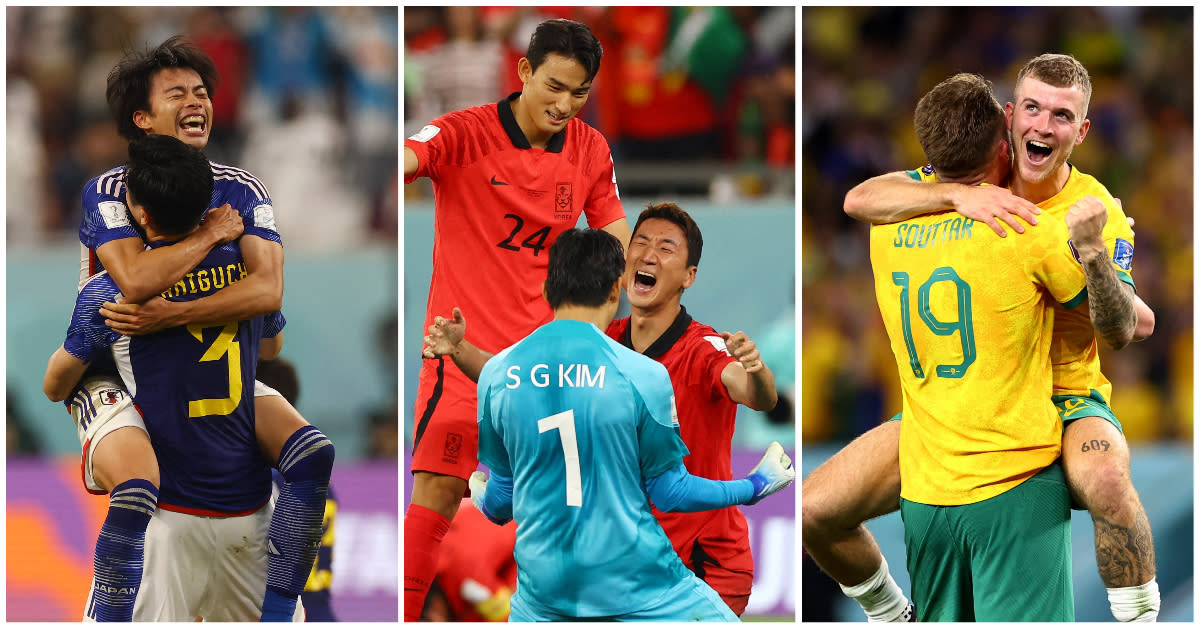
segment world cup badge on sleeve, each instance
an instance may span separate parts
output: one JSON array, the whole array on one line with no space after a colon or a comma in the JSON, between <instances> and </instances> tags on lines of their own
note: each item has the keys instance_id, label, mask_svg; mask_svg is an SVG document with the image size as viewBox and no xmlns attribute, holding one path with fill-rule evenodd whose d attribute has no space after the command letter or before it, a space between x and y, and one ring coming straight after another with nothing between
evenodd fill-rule
<instances>
[{"instance_id":1,"label":"world cup badge on sleeve","mask_svg":"<svg viewBox=\"0 0 1200 628\"><path fill-rule=\"evenodd\" d=\"M1116 266L1127 272L1131 270L1133 254L1133 246L1131 242L1117 237L1114 245L1113 262Z\"/></svg>"}]
</instances>

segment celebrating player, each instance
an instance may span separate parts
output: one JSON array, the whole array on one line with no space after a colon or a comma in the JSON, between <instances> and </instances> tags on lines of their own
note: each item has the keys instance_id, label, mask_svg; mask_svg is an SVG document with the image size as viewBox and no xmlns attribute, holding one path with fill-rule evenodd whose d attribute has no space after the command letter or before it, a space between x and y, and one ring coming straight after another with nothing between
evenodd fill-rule
<instances>
[{"instance_id":1,"label":"celebrating player","mask_svg":"<svg viewBox=\"0 0 1200 628\"><path fill-rule=\"evenodd\" d=\"M120 295L115 279L102 270L81 288L66 340L47 365L44 390L54 400L78 390L71 403L84 449L84 476L90 487L97 489L90 459L97 455L115 456L114 434L124 433L122 444L150 442L159 461L153 475L161 475L161 485L145 477L120 477L120 467L105 469L105 480L121 482L113 486L110 511L97 545L96 573L85 616L97 621L122 612L142 621L189 621L198 616L211 621L256 620L262 613L262 591L267 587L267 529L270 519L271 474L255 439L252 391L260 344L267 358L277 355L281 341L282 315L212 326L187 325L144 336L122 336L106 327L98 306ZM169 246L196 229L213 191L211 166L201 151L166 135L147 135L131 141L124 174L129 209L151 248ZM190 274L193 280L172 290L172 299L193 299L245 280L245 262L236 243L226 243L212 250ZM93 362L114 365L137 407L103 378L88 377L79 389L78 383ZM117 402L112 410L99 414L97 408ZM146 580L142 581L143 537Z\"/></svg>"},{"instance_id":2,"label":"celebrating player","mask_svg":"<svg viewBox=\"0 0 1200 628\"><path fill-rule=\"evenodd\" d=\"M673 203L650 204L638 217L626 256L626 271L622 281L631 305L631 316L611 322L606 332L614 340L665 365L674 390L682 440L691 453L684 460L689 473L715 480L732 480L730 450L738 403L763 411L773 408L777 400L773 372L762 362L755 344L743 332L719 334L712 328L693 320L681 303L683 292L695 282L703 244L702 234L692 217ZM753 562L746 519L739 509L732 507L705 512L654 512L684 564L720 594L722 599L739 616L745 610L753 582ZM426 350L429 355L451 355L461 370L474 380L489 356L464 339L466 318L456 308L450 321L437 316L430 330Z\"/></svg>"},{"instance_id":3,"label":"celebrating player","mask_svg":"<svg viewBox=\"0 0 1200 628\"><path fill-rule=\"evenodd\" d=\"M1054 329L1060 351L1054 359L1054 398L1066 427L1063 439L1063 463L1074 500L1091 510L1096 530L1096 553L1116 618L1150 620L1157 615L1158 595L1149 525L1128 475L1128 451L1116 420L1104 401L1112 387L1099 371L1092 322L1108 315L1116 322L1096 326L1115 347L1125 344L1131 320L1125 299L1130 296L1137 315L1132 339L1141 339L1153 332L1153 312L1126 287L1116 283L1116 277L1130 284L1132 235L1118 206L1110 205L1102 244L1080 252L1086 254L1092 321L1083 314L1057 310ZM899 426L889 422L862 436L812 474L805 482L804 541L812 556L874 617L894 616L903 601L871 536L860 523L895 509L900 487L895 455ZM1056 217L1066 213L1071 204L1089 194L1111 200L1103 187L1065 162L1072 147L1082 141L1087 128L1086 111L1090 85L1085 68L1065 55L1044 55L1031 61L1018 77L1018 98L1023 112L1015 115L1012 103L1007 107L1015 138L1019 132L1023 143L1012 189L1025 191ZM988 222L1001 236L1005 234L993 216L1013 210L1031 222L1037 207L999 187L969 187L946 182L945 172L971 172L982 168L979 155L964 154L960 146L945 143L926 153L936 167L928 171L883 175L862 184L847 196L847 213L875 221L902 218L954 203L964 215ZM859 481L850 486L834 478L851 467ZM992 168L1008 172L1008 146L1001 146L1002 159ZM907 178L935 179L932 170L938 170L936 186L916 183ZM1028 155L1054 146L1053 159ZM1109 272L1104 250L1112 251L1115 272ZM1092 439L1106 444L1102 449L1085 446ZM994 156L998 142L983 150ZM941 167L955 158L959 167ZM1006 217L1010 225L1022 230L1016 221Z\"/></svg>"},{"instance_id":4,"label":"celebrating player","mask_svg":"<svg viewBox=\"0 0 1200 628\"><path fill-rule=\"evenodd\" d=\"M433 268L425 325L431 325L435 314L458 306L481 323L474 339L482 349L495 353L551 319L551 312L541 297L540 286L547 270L547 248L584 213L590 226L603 229L627 244L630 231L619 199L609 146L601 134L575 117L587 100L604 51L586 25L558 18L541 23L531 37L527 53L516 65L523 89L493 104L449 113L438 118L405 141L404 168L406 183L424 175L433 180L436 217ZM467 489L467 479L477 466L476 387L453 365L440 358L423 362L414 410L413 490L404 525L405 621L417 620L436 570L438 547Z\"/></svg>"},{"instance_id":5,"label":"celebrating player","mask_svg":"<svg viewBox=\"0 0 1200 628\"><path fill-rule=\"evenodd\" d=\"M174 246L147 248L125 207L123 169L116 168L88 182L83 193L81 283L97 271L107 270L123 296L124 303L105 303L102 310L113 330L129 334L142 334L185 325L221 325L234 320L248 320L280 310L283 286L281 241L275 227L271 200L263 183L244 170L212 163L213 192L210 206L220 206L208 214L202 227ZM333 444L272 389L255 384L255 434L266 459L279 468L286 481L277 503L271 530L270 579L263 592L263 618L282 621L290 619L317 551L326 491L334 457ZM120 134L130 141L149 134L168 135L202 150L208 143L212 118L211 98L217 77L213 62L208 56L179 37L172 37L152 50L127 54L109 73L106 95ZM238 244L245 261L246 277L206 297L184 301L169 301L155 295L191 286L196 278L186 275L214 246L241 236ZM123 437L123 431L109 437L115 446ZM109 457L100 456L92 464L105 464ZM120 382L111 381L109 388L120 389ZM119 463L128 465L132 459L123 456Z\"/></svg>"},{"instance_id":6,"label":"celebrating player","mask_svg":"<svg viewBox=\"0 0 1200 628\"><path fill-rule=\"evenodd\" d=\"M662 511L694 511L754 503L790 484L795 472L779 444L774 442L747 479L723 482L690 475L681 461L688 451L679 438L671 383L663 365L630 350L603 334L618 306L624 263L620 241L596 229L564 232L551 248L544 296L554 310L554 320L490 359L479 376L479 458L492 471L490 481L480 472L471 477L472 501L486 517L500 524L512 518L517 524L518 586L511 605L510 621L558 621L583 619L736 621L736 617L708 585L683 566L658 522L651 517L647 494Z\"/></svg>"}]
</instances>

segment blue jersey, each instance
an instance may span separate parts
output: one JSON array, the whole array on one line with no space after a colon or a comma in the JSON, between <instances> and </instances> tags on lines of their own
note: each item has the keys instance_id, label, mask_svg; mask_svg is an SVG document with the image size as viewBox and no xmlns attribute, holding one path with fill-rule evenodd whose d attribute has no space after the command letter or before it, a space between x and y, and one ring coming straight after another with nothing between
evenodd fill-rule
<instances>
[{"instance_id":1,"label":"blue jersey","mask_svg":"<svg viewBox=\"0 0 1200 628\"><path fill-rule=\"evenodd\" d=\"M127 210L124 166L120 166L88 181L82 192L82 217L79 233L81 248L80 284L104 268L95 253L96 249L110 241L142 235ZM281 242L274 220L272 201L265 186L247 171L210 162L214 180L213 194L209 209L228 203L241 214L244 225L244 234L254 235L275 242Z\"/></svg>"},{"instance_id":2,"label":"blue jersey","mask_svg":"<svg viewBox=\"0 0 1200 628\"><path fill-rule=\"evenodd\" d=\"M89 362L110 348L121 377L143 417L160 467L160 506L165 509L204 515L230 515L254 511L268 500L271 488L270 466L259 452L254 429L254 380L260 339L278 334L285 322L281 314L209 327L191 325L169 329L147 336L125 337L109 330L99 312L101 303L116 299L120 289L106 272L92 277L80 290L64 348L75 357ZM175 300L187 300L203 297L242 277L240 249L232 243L217 247L177 285L163 295Z\"/></svg>"},{"instance_id":3,"label":"blue jersey","mask_svg":"<svg viewBox=\"0 0 1200 628\"><path fill-rule=\"evenodd\" d=\"M671 382L663 365L622 346L590 323L564 320L549 323L488 361L478 381L479 417L479 459L496 474L513 478L513 517L518 524L515 550L520 595L564 615L583 618L619 615L645 609L690 575L653 515L643 482L681 465L688 451L679 436Z\"/></svg>"}]
</instances>

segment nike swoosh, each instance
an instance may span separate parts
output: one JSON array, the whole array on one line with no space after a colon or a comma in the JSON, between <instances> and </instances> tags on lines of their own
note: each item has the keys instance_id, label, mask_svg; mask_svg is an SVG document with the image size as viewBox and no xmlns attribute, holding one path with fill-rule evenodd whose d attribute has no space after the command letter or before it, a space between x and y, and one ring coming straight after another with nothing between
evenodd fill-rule
<instances>
[{"instance_id":1,"label":"nike swoosh","mask_svg":"<svg viewBox=\"0 0 1200 628\"><path fill-rule=\"evenodd\" d=\"M509 185L508 183L501 181L497 180L495 176L493 175L490 181L492 185Z\"/></svg>"}]
</instances>

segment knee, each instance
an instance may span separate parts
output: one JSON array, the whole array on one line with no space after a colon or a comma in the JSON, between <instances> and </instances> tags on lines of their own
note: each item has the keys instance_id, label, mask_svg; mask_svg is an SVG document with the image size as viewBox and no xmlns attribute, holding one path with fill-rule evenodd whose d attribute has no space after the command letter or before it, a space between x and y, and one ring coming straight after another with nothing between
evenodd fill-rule
<instances>
[{"instance_id":1,"label":"knee","mask_svg":"<svg viewBox=\"0 0 1200 628\"><path fill-rule=\"evenodd\" d=\"M802 487L802 534L807 537L817 538L829 535L834 530L844 523L841 519L839 509L833 506L832 500L830 500L817 488Z\"/></svg>"},{"instance_id":2,"label":"knee","mask_svg":"<svg viewBox=\"0 0 1200 628\"><path fill-rule=\"evenodd\" d=\"M308 425L295 432L283 449L278 467L287 482L310 480L329 482L335 457L335 449L333 443L316 427Z\"/></svg>"}]
</instances>

